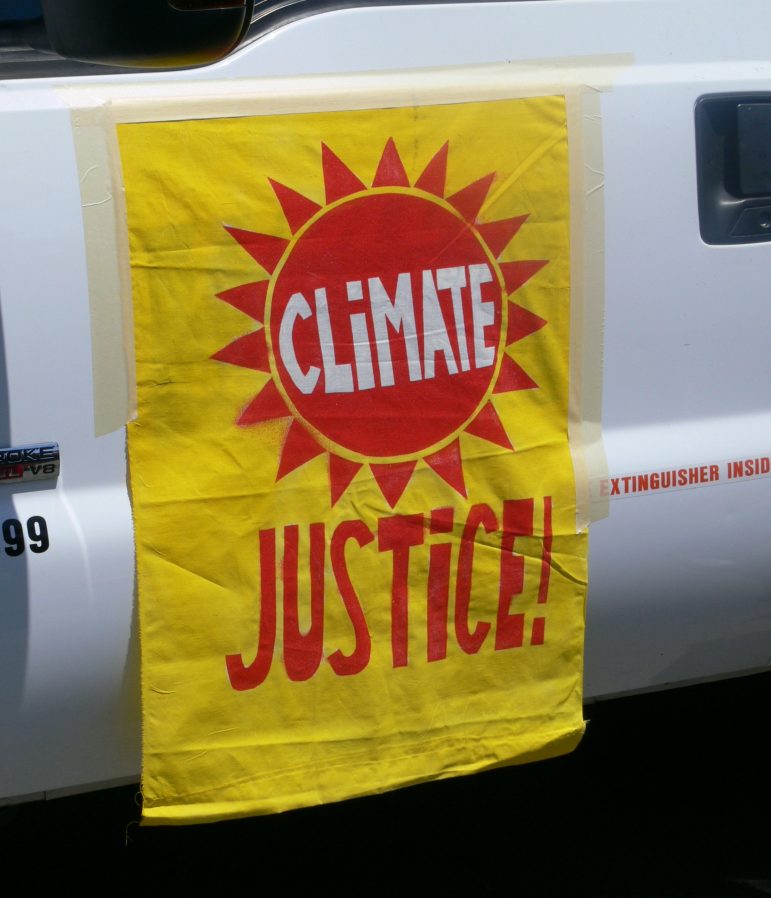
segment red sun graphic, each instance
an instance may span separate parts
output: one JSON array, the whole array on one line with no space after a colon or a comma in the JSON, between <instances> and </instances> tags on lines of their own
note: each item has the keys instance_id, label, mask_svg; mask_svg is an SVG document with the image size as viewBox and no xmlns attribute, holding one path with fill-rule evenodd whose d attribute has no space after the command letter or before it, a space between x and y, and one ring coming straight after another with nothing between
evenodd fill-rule
<instances>
[{"instance_id":1,"label":"red sun graphic","mask_svg":"<svg viewBox=\"0 0 771 898\"><path fill-rule=\"evenodd\" d=\"M507 347L544 326L546 321L507 299L547 263L543 260L497 261L528 216L488 222L478 220L496 174L491 173L445 199L448 144L443 145L412 185L393 141L388 140L369 189L325 144L320 149L326 201L323 207L285 185L270 181L293 237L288 239L227 226L227 230L270 276L217 295L264 326L235 340L212 358L271 374L271 378L237 420L242 427L284 417L291 420L277 469L277 481L325 451L328 455L333 506L363 466L368 465L390 507L395 507L420 460L458 492L466 496L459 437L464 432L512 450L512 445L490 399L492 395L538 386L505 351Z\"/></svg>"}]
</instances>

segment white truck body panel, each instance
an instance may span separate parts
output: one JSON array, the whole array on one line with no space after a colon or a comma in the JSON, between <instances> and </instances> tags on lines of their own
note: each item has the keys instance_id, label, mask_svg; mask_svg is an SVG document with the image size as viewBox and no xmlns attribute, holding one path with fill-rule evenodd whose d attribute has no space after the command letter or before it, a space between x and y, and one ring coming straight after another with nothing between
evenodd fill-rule
<instances>
[{"instance_id":1,"label":"white truck body panel","mask_svg":"<svg viewBox=\"0 0 771 898\"><path fill-rule=\"evenodd\" d=\"M764 0L544 0L524 2L357 9L315 15L277 30L211 67L183 72L113 75L77 79L77 84L140 84L365 71L628 53L634 61L619 72L612 90L602 95L605 226L605 317L603 373L603 431L610 477L768 456L771 445L771 243L707 246L699 236L693 107L701 94L771 90L771 6ZM59 481L14 487L0 484L0 520L45 517L50 535L49 551L0 558L0 799L138 778L140 755L138 638L134 605L134 557L123 431L94 437L90 317L81 200L70 113L57 91L75 78L0 81L0 442L4 447L56 439L62 451ZM771 477L610 499L611 517L591 525L585 695L598 697L766 668L771 664Z\"/></svg>"}]
</instances>

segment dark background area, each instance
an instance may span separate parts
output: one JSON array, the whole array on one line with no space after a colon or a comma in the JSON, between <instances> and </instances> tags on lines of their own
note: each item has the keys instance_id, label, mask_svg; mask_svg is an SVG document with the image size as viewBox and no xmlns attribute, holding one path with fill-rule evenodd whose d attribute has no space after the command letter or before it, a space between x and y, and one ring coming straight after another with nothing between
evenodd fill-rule
<instances>
[{"instance_id":1,"label":"dark background area","mask_svg":"<svg viewBox=\"0 0 771 898\"><path fill-rule=\"evenodd\" d=\"M583 896L617 898L754 898L771 893L771 761L767 725L771 703L771 673L752 677L599 703L586 708L590 726L577 752L564 758L409 788L392 793L268 817L187 827L139 827L138 788L132 787L4 809L0 825L0 849L6 884L18 872L71 885L92 879L111 891L120 884L151 895L220 894L287 896ZM103 861L121 875L104 879Z\"/></svg>"}]
</instances>

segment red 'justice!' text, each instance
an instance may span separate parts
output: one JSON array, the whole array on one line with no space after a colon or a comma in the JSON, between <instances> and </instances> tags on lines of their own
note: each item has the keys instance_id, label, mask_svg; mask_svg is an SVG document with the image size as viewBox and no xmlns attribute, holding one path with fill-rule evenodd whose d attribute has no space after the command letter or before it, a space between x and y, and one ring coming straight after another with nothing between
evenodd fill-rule
<instances>
[{"instance_id":1,"label":"red 'justice!' text","mask_svg":"<svg viewBox=\"0 0 771 898\"><path fill-rule=\"evenodd\" d=\"M263 684L271 669L276 651L279 580L283 582L283 665L290 681L306 681L318 671L324 657L337 676L360 674L371 662L372 638L360 596L353 585L347 559L351 559L350 543L362 549L374 542L377 552L391 555L390 610L391 665L396 669L410 664L409 579L411 555L427 542L419 561L427 566L425 646L427 663L446 659L451 635L462 652L472 656L488 645L495 652L545 643L545 605L548 595L553 533L551 497L542 497L543 532L537 585L531 591L539 614L516 609L516 598L525 591L525 558L515 552L517 538L534 536L535 498L504 500L498 510L484 503L471 506L464 520L456 520L456 510L449 507L435 509L426 514L397 515L378 519L373 532L362 520L343 521L329 534L324 523L311 523L303 535L309 544L310 625L305 633L300 629L298 607L298 565L300 526L295 524L283 527L283 556L278 560L276 528L259 531L260 619L255 658L247 663L241 654L228 654L225 659L230 683L234 690L248 690ZM496 612L477 617L471 607L477 545L486 535L500 539ZM347 655L338 646L330 651L324 644L325 576L327 553L340 601L354 633L353 648ZM460 540L440 537L460 532Z\"/></svg>"}]
</instances>

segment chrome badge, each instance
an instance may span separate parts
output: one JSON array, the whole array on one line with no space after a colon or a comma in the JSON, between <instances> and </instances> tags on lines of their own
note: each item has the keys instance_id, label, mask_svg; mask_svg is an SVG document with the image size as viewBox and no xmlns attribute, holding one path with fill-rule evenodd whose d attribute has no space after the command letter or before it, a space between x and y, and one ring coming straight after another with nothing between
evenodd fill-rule
<instances>
[{"instance_id":1,"label":"chrome badge","mask_svg":"<svg viewBox=\"0 0 771 898\"><path fill-rule=\"evenodd\" d=\"M37 481L54 479L58 476L60 465L59 444L54 442L6 448L0 448L0 483L7 483Z\"/></svg>"}]
</instances>

